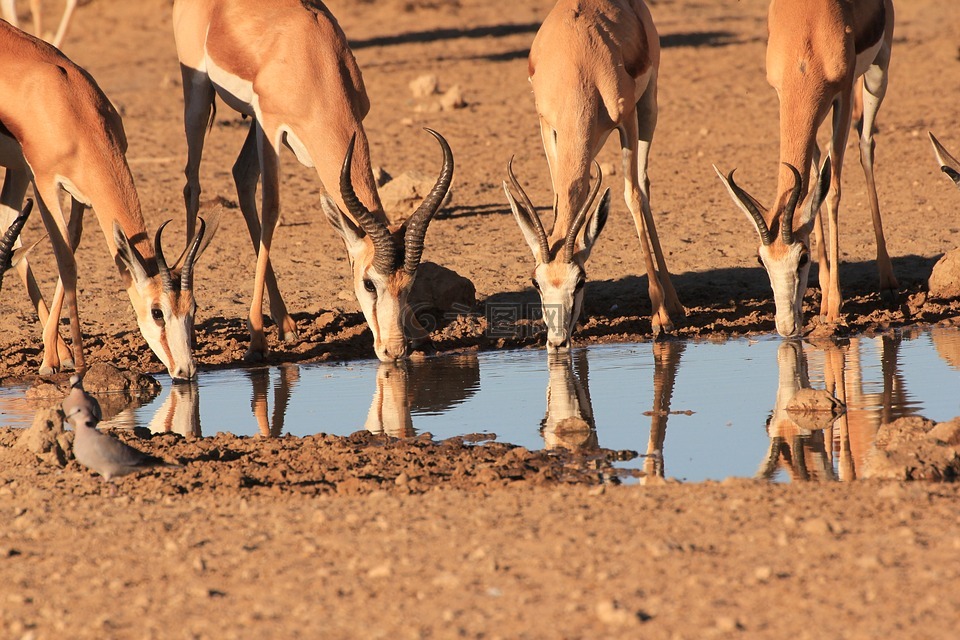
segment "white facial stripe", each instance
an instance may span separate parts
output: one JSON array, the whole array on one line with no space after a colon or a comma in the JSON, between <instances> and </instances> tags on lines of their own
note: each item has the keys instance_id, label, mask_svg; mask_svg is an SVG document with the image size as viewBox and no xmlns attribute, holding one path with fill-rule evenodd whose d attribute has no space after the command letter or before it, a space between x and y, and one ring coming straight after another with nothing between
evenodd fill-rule
<instances>
[{"instance_id":1,"label":"white facial stripe","mask_svg":"<svg viewBox=\"0 0 960 640\"><path fill-rule=\"evenodd\" d=\"M144 318L138 318L138 324L144 337L151 349L163 363L172 377L179 378L192 378L195 374L196 368L192 352L193 324L193 312L178 316L173 313L173 306L169 295L162 294L157 300L147 299L144 309L145 313ZM164 320L162 324L153 319L152 312L155 305L163 312Z\"/></svg>"},{"instance_id":2,"label":"white facial stripe","mask_svg":"<svg viewBox=\"0 0 960 640\"><path fill-rule=\"evenodd\" d=\"M801 268L799 264L801 256L806 252L802 243L797 242L789 246L786 254L777 258L773 257L769 247L760 246L759 253L771 283L776 309L776 323L778 332L785 337L792 337L798 334L802 328L802 300L805 292L809 270L809 263Z\"/></svg>"},{"instance_id":3,"label":"white facial stripe","mask_svg":"<svg viewBox=\"0 0 960 640\"><path fill-rule=\"evenodd\" d=\"M580 267L575 264L556 262L547 265L539 265L534 273L540 288L543 318L547 327L548 343L558 345L569 341L578 318L582 299L582 290L578 292L576 286L582 275ZM554 278L549 277L559 275L563 278L558 286L554 284Z\"/></svg>"}]
</instances>

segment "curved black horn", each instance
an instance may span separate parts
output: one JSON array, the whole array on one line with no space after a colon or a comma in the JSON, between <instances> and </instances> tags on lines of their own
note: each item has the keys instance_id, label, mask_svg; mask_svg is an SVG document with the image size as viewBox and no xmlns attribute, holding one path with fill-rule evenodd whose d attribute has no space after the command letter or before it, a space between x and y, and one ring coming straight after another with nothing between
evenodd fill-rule
<instances>
[{"instance_id":1,"label":"curved black horn","mask_svg":"<svg viewBox=\"0 0 960 640\"><path fill-rule=\"evenodd\" d=\"M33 199L27 199L25 206L21 213L13 220L8 228L0 239L0 277L11 266L13 255L13 247L33 207Z\"/></svg>"},{"instance_id":2,"label":"curved black horn","mask_svg":"<svg viewBox=\"0 0 960 640\"><path fill-rule=\"evenodd\" d=\"M762 215L755 205L751 197L736 184L734 180L735 168L727 175L727 182L739 201L753 218L760 234L762 243L765 247L772 243L773 239L772 235Z\"/></svg>"},{"instance_id":3,"label":"curved black horn","mask_svg":"<svg viewBox=\"0 0 960 640\"><path fill-rule=\"evenodd\" d=\"M793 243L793 220L796 209L800 199L802 188L802 178L800 173L796 167L787 163L783 163L794 174L795 184L792 191L781 218L781 237L784 243L788 245Z\"/></svg>"},{"instance_id":4,"label":"curved black horn","mask_svg":"<svg viewBox=\"0 0 960 640\"><path fill-rule=\"evenodd\" d=\"M512 187L519 193L522 203L526 209L538 237L542 261L547 263L550 259L549 242L541 221L531 201L519 183L512 169L513 156L512 155L507 167L507 171Z\"/></svg>"},{"instance_id":5,"label":"curved black horn","mask_svg":"<svg viewBox=\"0 0 960 640\"><path fill-rule=\"evenodd\" d=\"M349 212L372 241L375 251L373 262L374 268L382 274L387 275L393 272L396 259L396 251L386 225L380 221L360 202L353 188L351 174L352 160L356 139L356 132L351 137L341 171L340 184L341 197Z\"/></svg>"},{"instance_id":6,"label":"curved black horn","mask_svg":"<svg viewBox=\"0 0 960 640\"><path fill-rule=\"evenodd\" d=\"M192 291L193 287L193 280L194 264L205 233L206 227L205 220L201 217L199 220L199 227L194 236L190 244L186 254L180 276L181 287L181 291Z\"/></svg>"},{"instance_id":7,"label":"curved black horn","mask_svg":"<svg viewBox=\"0 0 960 640\"><path fill-rule=\"evenodd\" d=\"M565 239L564 248L564 258L566 262L572 262L575 251L576 238L580 230L583 226L585 222L591 206L600 188L602 179L602 173L598 162L593 162L597 173L597 179L587 198L574 218L570 228Z\"/></svg>"},{"instance_id":8,"label":"curved black horn","mask_svg":"<svg viewBox=\"0 0 960 640\"><path fill-rule=\"evenodd\" d=\"M171 221L167 220L160 225L155 236L154 243L157 265L161 279L162 287L165 292L171 292L174 288L174 282L170 270L164 257L161 239L162 233L167 224Z\"/></svg>"},{"instance_id":9,"label":"curved black horn","mask_svg":"<svg viewBox=\"0 0 960 640\"><path fill-rule=\"evenodd\" d=\"M439 209L449 189L454 169L454 161L452 152L446 140L437 132L428 128L423 129L435 137L441 146L443 157L443 162L439 176L434 186L418 208L405 224L405 253L404 270L409 274L414 274L420 263L424 245L425 236L429 222Z\"/></svg>"}]
</instances>

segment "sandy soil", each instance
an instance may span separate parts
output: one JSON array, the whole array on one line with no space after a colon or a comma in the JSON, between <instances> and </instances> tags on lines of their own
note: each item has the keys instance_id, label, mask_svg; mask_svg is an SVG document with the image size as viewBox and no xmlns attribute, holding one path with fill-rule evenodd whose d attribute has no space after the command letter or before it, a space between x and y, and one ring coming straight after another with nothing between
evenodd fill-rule
<instances>
[{"instance_id":1,"label":"sandy soil","mask_svg":"<svg viewBox=\"0 0 960 640\"><path fill-rule=\"evenodd\" d=\"M142 443L186 466L124 481L116 498L72 462L61 470L10 448L15 435L1 431L0 511L9 524L0 535L0 634L9 637L629 637L782 636L817 637L940 636L955 629L960 598L944 585L958 578L957 485L858 483L851 486L776 486L740 481L702 486L601 487L603 463L567 460L505 448L345 439L181 441L165 435ZM533 302L530 256L498 187L509 155L535 203L552 201L524 61L537 27L552 5L546 0L336 0L329 3L354 46L373 105L366 126L374 161L392 174L436 171L438 150L420 126L436 128L451 142L457 161L452 210L431 225L424 257L472 278L482 301ZM651 4L663 40L659 125L650 163L654 211L678 292L689 313L677 332L682 336L717 336L774 329L768 283L755 261L755 236L717 181L710 164L740 168L738 179L765 201L771 200L778 142L775 95L763 78L766 0L675 0ZM939 255L960 245L957 193L936 169L925 133L933 129L948 146L960 150L959 84L960 5L929 0L900 1L890 88L879 121L877 176L887 238L904 296L899 309L882 309L877 294L873 235L855 149L848 156L841 217L842 279L851 331L939 321L956 322L960 305L927 300L925 282ZM80 9L64 51L91 72L124 115L131 162L150 229L172 217L168 245L182 246L182 97L167 0L98 0ZM319 212L317 178L288 155L284 158L283 217L273 255L282 289L300 327L302 343L282 346L271 334L272 362L371 357L373 344L347 286L349 274L342 246ZM204 368L236 366L244 351L253 259L229 172L246 127L228 108L221 108L205 149L202 176L205 202L227 204L220 231L197 271L199 358ZM636 234L622 199L615 196L610 220L589 262L582 342L650 338L649 306ZM88 359L156 373L163 368L146 347L95 224L91 219L79 254L82 315ZM39 332L22 287L11 274L0 300L0 377L28 379L39 365ZM536 338L497 341L483 337L484 324L460 319L432 336L440 350L533 345ZM407 84L425 72L438 74L442 90L459 84L468 105L446 112L411 96ZM51 274L52 257L42 245L31 260ZM618 152L611 141L599 160L617 164ZM36 238L41 222L34 218L23 235ZM605 181L620 194L622 176L606 176ZM433 463L445 472L410 472ZM818 299L815 289L808 295L808 317Z\"/></svg>"}]
</instances>

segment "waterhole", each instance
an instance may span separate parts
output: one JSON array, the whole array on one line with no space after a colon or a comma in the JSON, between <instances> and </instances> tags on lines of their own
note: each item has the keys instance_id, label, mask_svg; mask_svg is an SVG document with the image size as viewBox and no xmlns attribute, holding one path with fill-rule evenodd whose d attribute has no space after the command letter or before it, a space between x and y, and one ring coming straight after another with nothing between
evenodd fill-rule
<instances>
[{"instance_id":1,"label":"waterhole","mask_svg":"<svg viewBox=\"0 0 960 640\"><path fill-rule=\"evenodd\" d=\"M162 393L144 405L123 407L103 424L116 428L146 427L153 431L174 431L194 437L224 432L248 436L303 435L321 433L347 435L362 428L404 438L429 432L437 439L475 433L532 449L566 448L589 452L599 448L628 452L617 465L687 481L741 477L764 477L776 481L805 478L855 480L881 424L911 414L942 422L960 415L960 329L935 328L820 342L785 341L774 336L713 341L640 343L576 348L567 356L550 357L542 350L493 352L437 357L398 366L369 361L201 372L197 384L174 384L161 375ZM23 386L0 388L0 420L10 426L28 426L41 401L26 399ZM824 391L819 397L836 397L847 409L841 416L822 413L803 416L787 409L794 396L804 387Z\"/></svg>"}]
</instances>

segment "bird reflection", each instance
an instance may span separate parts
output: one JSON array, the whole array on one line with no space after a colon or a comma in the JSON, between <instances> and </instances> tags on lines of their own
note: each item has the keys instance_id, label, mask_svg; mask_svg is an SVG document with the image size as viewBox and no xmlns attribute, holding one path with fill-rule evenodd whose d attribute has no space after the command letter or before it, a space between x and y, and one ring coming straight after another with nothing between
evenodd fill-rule
<instances>
[{"instance_id":1,"label":"bird reflection","mask_svg":"<svg viewBox=\"0 0 960 640\"><path fill-rule=\"evenodd\" d=\"M672 397L681 356L686 346L684 342L670 340L654 342L653 347L654 362L653 407L649 413L651 417L650 432L643 468L645 475L641 480L642 484L653 478L663 478L665 472L663 450Z\"/></svg>"},{"instance_id":2,"label":"bird reflection","mask_svg":"<svg viewBox=\"0 0 960 640\"><path fill-rule=\"evenodd\" d=\"M189 438L201 438L199 398L199 387L197 381L172 383L169 395L154 415L149 425L149 429L155 433L177 433Z\"/></svg>"},{"instance_id":3,"label":"bird reflection","mask_svg":"<svg viewBox=\"0 0 960 640\"><path fill-rule=\"evenodd\" d=\"M767 424L770 447L767 458L758 472L759 477L772 478L779 468L784 468L793 480L853 480L860 476L867 457L881 425L914 413L915 407L908 398L898 364L901 339L898 335L884 335L876 338L852 338L846 341L836 342L831 340L811 343L805 348L800 341L784 341L778 349L779 382L776 403ZM822 369L825 390L847 409L840 415L828 418L824 424L813 426L805 422L798 422L797 414L787 411L787 405L800 389L811 388L808 370L808 352L817 369ZM878 341L882 383L880 392L867 392L862 369L862 345L869 340Z\"/></svg>"},{"instance_id":4,"label":"bird reflection","mask_svg":"<svg viewBox=\"0 0 960 640\"><path fill-rule=\"evenodd\" d=\"M566 352L548 353L548 366L549 380L546 392L546 413L541 423L541 433L544 439L546 449L554 449L561 448L573 451L586 451L595 450L599 447L588 385L589 370L586 350L582 349L573 354Z\"/></svg>"},{"instance_id":5,"label":"bird reflection","mask_svg":"<svg viewBox=\"0 0 960 640\"><path fill-rule=\"evenodd\" d=\"M271 369L267 368L249 369L246 373L252 385L251 409L258 426L259 433L265 437L279 437L283 431L286 413L293 390L300 377L299 365L287 363L279 366L279 376L273 387L273 404L272 419L268 414L269 403L268 398L271 380Z\"/></svg>"},{"instance_id":6,"label":"bird reflection","mask_svg":"<svg viewBox=\"0 0 960 640\"><path fill-rule=\"evenodd\" d=\"M768 454L757 475L762 478L771 479L780 468L784 468L793 480L808 480L812 479L831 480L836 479L825 442L824 430L812 430L802 427L791 412L787 410L789 404L801 389L811 389L807 361L801 341L787 340L780 343L777 353L778 375L778 386L775 404L766 427L770 442Z\"/></svg>"}]
</instances>

